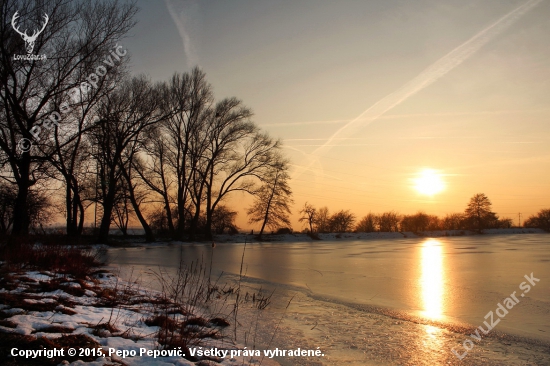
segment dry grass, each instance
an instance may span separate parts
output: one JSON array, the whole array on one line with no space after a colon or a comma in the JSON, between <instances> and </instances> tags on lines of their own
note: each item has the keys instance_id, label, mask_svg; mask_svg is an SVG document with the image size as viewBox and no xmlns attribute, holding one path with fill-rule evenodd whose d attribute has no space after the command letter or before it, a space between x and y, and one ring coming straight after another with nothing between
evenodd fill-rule
<instances>
[{"instance_id":1,"label":"dry grass","mask_svg":"<svg viewBox=\"0 0 550 366\"><path fill-rule=\"evenodd\" d=\"M27 299L41 301L42 297L21 293L0 293L0 304L8 305L12 308L20 308L29 311L37 311L41 312L48 311L54 311L59 304L55 302L30 302L24 301Z\"/></svg>"},{"instance_id":2,"label":"dry grass","mask_svg":"<svg viewBox=\"0 0 550 366\"><path fill-rule=\"evenodd\" d=\"M170 317L166 315L162 314L164 315L158 315L150 317L144 320L144 324L148 326L156 326L162 329L164 329L170 332L174 332L176 329L178 325L176 321Z\"/></svg>"},{"instance_id":3,"label":"dry grass","mask_svg":"<svg viewBox=\"0 0 550 366\"><path fill-rule=\"evenodd\" d=\"M202 346L205 339L217 339L222 338L221 330L229 324L225 319L223 308L226 304L225 302L233 291L225 290L225 294L216 284L211 283L208 268L201 264L193 263L186 265L182 260L176 275L171 277L165 273L158 273L157 277L162 289L161 294L157 297L157 301L151 301L153 315L142 321L147 325L159 327L156 336L157 342L165 349L173 349L180 348L185 351L192 347ZM202 309L212 316L207 318L195 315L196 309ZM195 362L200 360L191 356L189 352L184 352L188 360Z\"/></svg>"},{"instance_id":4,"label":"dry grass","mask_svg":"<svg viewBox=\"0 0 550 366\"><path fill-rule=\"evenodd\" d=\"M230 323L226 320L222 318L217 317L210 319L210 321L209 322L215 326L221 327L225 327L230 326Z\"/></svg>"},{"instance_id":5,"label":"dry grass","mask_svg":"<svg viewBox=\"0 0 550 366\"><path fill-rule=\"evenodd\" d=\"M1 320L0 321L0 326L6 327L9 328L16 328L17 326L17 324L9 320L3 319Z\"/></svg>"},{"instance_id":6,"label":"dry grass","mask_svg":"<svg viewBox=\"0 0 550 366\"><path fill-rule=\"evenodd\" d=\"M92 334L99 337L107 337L119 331L111 322L105 322L96 325L92 327Z\"/></svg>"},{"instance_id":7,"label":"dry grass","mask_svg":"<svg viewBox=\"0 0 550 366\"><path fill-rule=\"evenodd\" d=\"M59 325L53 325L37 330L35 330L31 333L66 333L71 333L75 330L72 328L70 328Z\"/></svg>"},{"instance_id":8,"label":"dry grass","mask_svg":"<svg viewBox=\"0 0 550 366\"><path fill-rule=\"evenodd\" d=\"M162 272L156 274L161 289L161 299L169 299L167 303L160 302L154 305L153 311L154 315L145 319L144 323L150 326L159 326L156 337L158 343L165 349L172 349L180 347L184 350L194 347L205 346L207 339L219 339L231 335L236 340L238 322L237 315L240 308L245 305L250 306L260 311L266 308L271 302L272 293L266 293L260 288L259 292L249 293L242 293L241 282L245 277L243 265L239 274L239 279L233 284L218 285L221 276L212 282L211 275L211 269L201 263L185 264L181 255L181 261L176 275L172 276ZM186 353L189 360L194 362L199 361ZM198 309L202 316L195 315ZM244 249L242 261L244 263ZM232 319L232 324L227 319Z\"/></svg>"},{"instance_id":9,"label":"dry grass","mask_svg":"<svg viewBox=\"0 0 550 366\"><path fill-rule=\"evenodd\" d=\"M47 245L43 244L37 244L21 238L19 241L13 241L9 243L4 243L0 245L0 260L6 262L5 265L9 270L15 271L28 269L45 270L58 274L64 274L71 275L77 278L84 278L92 274L96 267L100 265L99 260L99 253L94 250L87 250L72 246L67 246L56 244Z\"/></svg>"},{"instance_id":10,"label":"dry grass","mask_svg":"<svg viewBox=\"0 0 550 366\"><path fill-rule=\"evenodd\" d=\"M0 293L0 303L28 311L53 312L57 310L70 315L75 314L70 308L76 305L62 296L55 301L43 302L39 294L60 290L77 297L83 296L88 289L97 295L94 306L112 308L111 317L91 326L93 335L100 337L117 336L134 339L143 335L132 335L132 326L122 334L118 329L120 310L127 307L145 309L149 315L142 320L146 325L159 327L155 338L163 349L181 348L191 361L195 362L186 350L207 344L206 340L223 338L227 327L234 326L236 340L237 314L241 305L250 303L260 311L270 304L273 293L241 293L241 281L244 277L242 265L238 283L231 285L218 286L219 279L212 281L210 268L200 263L181 264L176 276L170 277L163 273L157 274L162 289L160 294L148 294L136 288L137 284L131 281L117 282L110 288L99 286L97 281L92 280L93 276L101 278L105 271L98 270L97 253L76 248L56 245L38 245L22 242L0 245L0 261L6 261L0 270L0 288L12 290L22 285L25 289L22 293ZM6 344L14 344L20 349L77 347L94 347L95 340L83 335L69 335L54 339L38 341L32 337L0 334L0 353L6 352ZM51 279L46 281L39 281L19 275L16 271L29 270L47 271ZM57 324L36 331L35 333L72 333L72 329ZM38 362L14 363L7 365L57 365L61 360L42 360ZM0 311L0 325L10 328L15 326L4 312ZM59 305L66 306L60 310ZM201 316L196 316L198 310Z\"/></svg>"},{"instance_id":11,"label":"dry grass","mask_svg":"<svg viewBox=\"0 0 550 366\"><path fill-rule=\"evenodd\" d=\"M0 272L3 281L0 284L0 288L13 290L21 287L22 291L6 292L0 292L0 304L6 305L12 308L20 308L26 311L37 311L41 312L48 311L55 311L60 304L66 308L60 310L62 313L71 315L76 313L68 308L74 308L75 303L66 297L57 296L54 301L44 299L48 299L41 295L46 292L52 292L59 289L69 292L75 293L83 289L73 288L63 283L64 279L53 279L50 281L38 281L22 276L13 275L6 273L4 267ZM9 318L10 316L0 311L0 318Z\"/></svg>"}]
</instances>

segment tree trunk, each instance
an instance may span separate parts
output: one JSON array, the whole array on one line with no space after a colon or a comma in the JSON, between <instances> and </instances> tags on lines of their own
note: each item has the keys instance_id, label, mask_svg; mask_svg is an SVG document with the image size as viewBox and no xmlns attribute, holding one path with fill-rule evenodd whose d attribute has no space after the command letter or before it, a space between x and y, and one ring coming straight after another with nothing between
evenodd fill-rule
<instances>
[{"instance_id":1,"label":"tree trunk","mask_svg":"<svg viewBox=\"0 0 550 366\"><path fill-rule=\"evenodd\" d=\"M176 239L176 231L174 225L171 209L170 205L170 201L168 195L168 187L167 189L164 173L162 175L162 182L163 188L161 193L164 201L167 221L170 236L172 239Z\"/></svg>"},{"instance_id":2,"label":"tree trunk","mask_svg":"<svg viewBox=\"0 0 550 366\"><path fill-rule=\"evenodd\" d=\"M14 214L14 220L13 225L12 234L16 236L23 236L29 234L29 220L27 206L27 202L29 187L27 184L21 184L18 188L18 193L15 201Z\"/></svg>"},{"instance_id":3,"label":"tree trunk","mask_svg":"<svg viewBox=\"0 0 550 366\"><path fill-rule=\"evenodd\" d=\"M73 191L72 198L73 196L72 205L72 226L73 236L78 236L78 231L77 218L78 214L77 197L78 193L77 195L78 188L73 184Z\"/></svg>"},{"instance_id":4,"label":"tree trunk","mask_svg":"<svg viewBox=\"0 0 550 366\"><path fill-rule=\"evenodd\" d=\"M166 193L165 194L164 192L163 197L165 204L165 208L167 220L168 230L169 228L169 234L171 238L176 239L176 231L173 222L172 214L170 206L168 197Z\"/></svg>"},{"instance_id":5,"label":"tree trunk","mask_svg":"<svg viewBox=\"0 0 550 366\"><path fill-rule=\"evenodd\" d=\"M135 197L134 190L133 186L132 186L128 175L127 177L126 172L124 174L128 184L128 190L129 198L134 209L136 215L145 232L146 242L154 242L155 238L152 230L146 221L142 214L138 203Z\"/></svg>"},{"instance_id":6,"label":"tree trunk","mask_svg":"<svg viewBox=\"0 0 550 366\"><path fill-rule=\"evenodd\" d=\"M200 188L198 194L194 195L196 196L195 211L194 216L192 220L190 231L190 238L191 240L195 240L198 229L198 225L200 217L201 205L201 199L204 188L204 182L200 183Z\"/></svg>"},{"instance_id":7,"label":"tree trunk","mask_svg":"<svg viewBox=\"0 0 550 366\"><path fill-rule=\"evenodd\" d=\"M212 215L214 208L210 209L210 205L211 204L207 203L206 210L206 220L205 227L206 237L209 241L213 239L212 232Z\"/></svg>"},{"instance_id":8,"label":"tree trunk","mask_svg":"<svg viewBox=\"0 0 550 366\"><path fill-rule=\"evenodd\" d=\"M183 188L181 187L179 188L178 189L178 203L177 201L178 209L178 221L176 235L176 240L183 240L185 227L185 198L183 192Z\"/></svg>"},{"instance_id":9,"label":"tree trunk","mask_svg":"<svg viewBox=\"0 0 550 366\"><path fill-rule=\"evenodd\" d=\"M68 173L64 174L66 189L66 211L67 215L66 222L66 228L67 236L74 237L81 235L83 229L84 213L84 209L80 197L79 190L76 179Z\"/></svg>"},{"instance_id":10,"label":"tree trunk","mask_svg":"<svg viewBox=\"0 0 550 366\"><path fill-rule=\"evenodd\" d=\"M264 219L260 232L259 237L261 238L267 222L269 217L269 212L272 200L274 196L277 183L279 175L278 172L277 172L273 186L272 192L267 203L266 212L264 218Z\"/></svg>"},{"instance_id":11,"label":"tree trunk","mask_svg":"<svg viewBox=\"0 0 550 366\"><path fill-rule=\"evenodd\" d=\"M113 211L114 203L116 192L116 188L114 182L113 184L109 184L109 188L106 196L103 202L103 216L101 220L100 228L99 229L98 242L103 244L107 243L110 228L112 211Z\"/></svg>"},{"instance_id":12,"label":"tree trunk","mask_svg":"<svg viewBox=\"0 0 550 366\"><path fill-rule=\"evenodd\" d=\"M205 228L208 241L213 239L212 234L212 217L215 207L219 200L215 200L214 204L212 204L212 190L214 174L213 165L211 164L208 170L209 172L208 183L206 186L206 228Z\"/></svg>"},{"instance_id":13,"label":"tree trunk","mask_svg":"<svg viewBox=\"0 0 550 366\"><path fill-rule=\"evenodd\" d=\"M263 222L261 229L259 233L259 238L262 238L263 232L265 228L267 220L267 215L266 213L266 217Z\"/></svg>"},{"instance_id":14,"label":"tree trunk","mask_svg":"<svg viewBox=\"0 0 550 366\"><path fill-rule=\"evenodd\" d=\"M189 236L190 240L195 240L197 231L199 218L200 214L200 205L196 205L195 210L195 212L191 221L190 231Z\"/></svg>"},{"instance_id":15,"label":"tree trunk","mask_svg":"<svg viewBox=\"0 0 550 366\"><path fill-rule=\"evenodd\" d=\"M84 207L80 198L80 197L79 193L77 196L78 198L77 202L80 214L79 217L79 221L78 225L77 234L78 236L82 235L84 222L85 212Z\"/></svg>"},{"instance_id":16,"label":"tree trunk","mask_svg":"<svg viewBox=\"0 0 550 366\"><path fill-rule=\"evenodd\" d=\"M66 194L65 200L66 208L66 230L67 236L74 236L75 230L73 219L72 193L72 189L69 178L65 176Z\"/></svg>"},{"instance_id":17,"label":"tree trunk","mask_svg":"<svg viewBox=\"0 0 550 366\"><path fill-rule=\"evenodd\" d=\"M28 153L24 153L22 159L18 165L20 176L17 181L18 191L15 203L13 215L14 220L13 223L12 234L15 236L21 236L28 235L30 222L28 212L27 202L28 198L29 188L32 185L29 178L30 162L30 158Z\"/></svg>"}]
</instances>

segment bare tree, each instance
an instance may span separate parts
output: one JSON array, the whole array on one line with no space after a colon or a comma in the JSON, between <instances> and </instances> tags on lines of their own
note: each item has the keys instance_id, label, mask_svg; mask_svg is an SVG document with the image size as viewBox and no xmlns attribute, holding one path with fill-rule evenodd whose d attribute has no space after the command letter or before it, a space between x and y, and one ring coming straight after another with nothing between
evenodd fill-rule
<instances>
[{"instance_id":1,"label":"bare tree","mask_svg":"<svg viewBox=\"0 0 550 366\"><path fill-rule=\"evenodd\" d=\"M266 226L270 227L273 231L282 226L290 226L289 215L291 212L289 206L293 201L291 197L292 192L288 184L289 177L288 172L288 165L286 161L282 161L270 173L265 183L258 191L254 202L247 212L250 217L249 222L254 223L261 222L262 224L259 235L261 237Z\"/></svg>"},{"instance_id":2,"label":"bare tree","mask_svg":"<svg viewBox=\"0 0 550 366\"><path fill-rule=\"evenodd\" d=\"M454 213L450 214L447 214L441 221L441 223L442 229L447 230L460 230L465 229L464 223L465 219L464 214L460 213Z\"/></svg>"},{"instance_id":3,"label":"bare tree","mask_svg":"<svg viewBox=\"0 0 550 366\"><path fill-rule=\"evenodd\" d=\"M316 217L317 212L316 208L307 202L304 205L304 206L300 212L303 216L301 216L299 220L300 222L304 222L305 221L309 225L310 233L313 233L313 227Z\"/></svg>"},{"instance_id":4,"label":"bare tree","mask_svg":"<svg viewBox=\"0 0 550 366\"><path fill-rule=\"evenodd\" d=\"M118 186L118 191L115 199L115 203L113 209L113 215L112 220L122 233L125 238L128 234L127 230L133 210L128 194L127 181L122 181Z\"/></svg>"},{"instance_id":5,"label":"bare tree","mask_svg":"<svg viewBox=\"0 0 550 366\"><path fill-rule=\"evenodd\" d=\"M211 237L214 214L218 205L230 194L238 191L252 194L256 192L258 182L263 180L266 173L274 164L281 147L280 142L259 131L258 127L250 120L253 113L236 98L225 99L215 104L210 85L206 81L205 73L195 67L190 73L175 74L165 88L167 92L162 107L167 118L151 130L142 150L147 156L136 160L135 167L136 172L148 187L158 195L166 212L167 224L175 239L182 239L186 233L192 239L198 234L199 226L207 237ZM201 218L205 220L204 224L198 225ZM177 225L173 217L177 216ZM173 207L177 208L174 216Z\"/></svg>"},{"instance_id":6,"label":"bare tree","mask_svg":"<svg viewBox=\"0 0 550 366\"><path fill-rule=\"evenodd\" d=\"M136 215L143 227L148 241L152 241L154 236L141 211L133 190L135 188L132 182L131 169L136 150L141 146L146 130L166 118L159 106L163 98L163 91L158 87L153 87L145 77L136 77L120 85L115 92L111 93L101 102L100 113L100 120L97 127L93 131L93 136L98 148L97 159L100 166L101 186L101 192L103 211L99 233L99 242L105 242L108 235L118 186L123 178L127 182L128 195Z\"/></svg>"},{"instance_id":7,"label":"bare tree","mask_svg":"<svg viewBox=\"0 0 550 366\"><path fill-rule=\"evenodd\" d=\"M468 220L471 228L480 232L484 229L490 226L491 222L495 220L495 217L498 221L498 219L492 211L491 213L491 208L492 204L488 197L482 193L478 193L473 196L467 206L465 210L465 216Z\"/></svg>"},{"instance_id":8,"label":"bare tree","mask_svg":"<svg viewBox=\"0 0 550 366\"><path fill-rule=\"evenodd\" d=\"M159 218L151 218L155 222L156 230L162 231L166 230L173 239L179 239L175 229L175 223L178 218L178 207L173 190L176 185L176 179L168 159L170 152L161 128L157 128L149 131L148 135L145 142L142 147L143 159L139 154L133 161L133 168L147 187L151 190L151 193L157 193L160 197L162 205L161 210L165 210L162 214L155 209L155 215ZM147 221L151 222L151 219Z\"/></svg>"},{"instance_id":9,"label":"bare tree","mask_svg":"<svg viewBox=\"0 0 550 366\"><path fill-rule=\"evenodd\" d=\"M14 211L14 223L12 232L17 235L27 233L30 222L27 209L29 189L39 181L48 168L48 155L44 157L44 149L27 149L31 143L38 145L49 138L52 130L63 122L67 104L61 105L67 93L82 82L85 71L91 74L110 53L124 34L134 25L133 18L137 8L132 4L109 1L81 1L69 2L62 0L29 1L24 3L14 0L5 0L0 6L1 17L0 28L2 62L0 68L0 76L2 83L0 90L0 147L9 164L11 178L18 188ZM44 13L50 18L39 34L38 27L29 40L13 29L26 29L25 23L37 19L44 20ZM30 50L51 57L46 61L33 58L17 59L13 55L26 53Z\"/></svg>"},{"instance_id":10,"label":"bare tree","mask_svg":"<svg viewBox=\"0 0 550 366\"><path fill-rule=\"evenodd\" d=\"M413 215L404 215L401 219L401 231L408 231L416 233L419 233L427 230L428 226L430 222L430 217L425 213L420 211Z\"/></svg>"},{"instance_id":11,"label":"bare tree","mask_svg":"<svg viewBox=\"0 0 550 366\"><path fill-rule=\"evenodd\" d=\"M374 214L373 213L369 213L360 220L355 229L355 231L360 232L375 232L377 228L378 217Z\"/></svg>"},{"instance_id":12,"label":"bare tree","mask_svg":"<svg viewBox=\"0 0 550 366\"><path fill-rule=\"evenodd\" d=\"M499 218L497 224L499 229L500 228L512 228L513 224L513 219L511 218Z\"/></svg>"},{"instance_id":13,"label":"bare tree","mask_svg":"<svg viewBox=\"0 0 550 366\"><path fill-rule=\"evenodd\" d=\"M442 220L436 215L428 215L429 219L428 225L427 228L428 231L433 231L442 230Z\"/></svg>"},{"instance_id":14,"label":"bare tree","mask_svg":"<svg viewBox=\"0 0 550 366\"><path fill-rule=\"evenodd\" d=\"M329 211L327 206L319 208L314 222L316 229L317 233L328 233L330 230L330 216Z\"/></svg>"},{"instance_id":15,"label":"bare tree","mask_svg":"<svg viewBox=\"0 0 550 366\"><path fill-rule=\"evenodd\" d=\"M539 228L550 232L550 209L542 209L535 215L530 216L524 223L524 227L530 227Z\"/></svg>"},{"instance_id":16,"label":"bare tree","mask_svg":"<svg viewBox=\"0 0 550 366\"><path fill-rule=\"evenodd\" d=\"M30 228L36 230L42 227L50 221L53 215L51 207L52 202L47 191L39 189L30 189L28 197L27 212L30 224ZM17 194L17 186L4 182L0 182L0 234L8 234L13 227L14 221L14 211Z\"/></svg>"},{"instance_id":17,"label":"bare tree","mask_svg":"<svg viewBox=\"0 0 550 366\"><path fill-rule=\"evenodd\" d=\"M53 126L51 137L37 146L52 165L59 173L65 186L66 229L68 236L80 235L83 229L85 209L82 194L85 189L86 181L93 179L96 173L92 157L93 144L86 134L98 124L97 107L100 100L113 90L126 74L124 67L128 60L123 58L117 62L113 59L108 71L108 78L104 78L95 82L95 86L84 91L79 87L75 87L69 95L62 95L54 102L61 109L65 109L63 124ZM81 68L80 79L84 80L89 72L83 64ZM108 54L107 59L113 57Z\"/></svg>"},{"instance_id":18,"label":"bare tree","mask_svg":"<svg viewBox=\"0 0 550 366\"><path fill-rule=\"evenodd\" d=\"M149 202L147 206L147 221L152 229L155 231L156 235L165 238L173 237L172 236L173 233L168 226L168 221L166 211L162 205L157 205L153 202ZM172 217L177 217L174 206L172 214Z\"/></svg>"},{"instance_id":19,"label":"bare tree","mask_svg":"<svg viewBox=\"0 0 550 366\"><path fill-rule=\"evenodd\" d=\"M330 232L336 232L341 233L348 232L352 230L355 219L355 215L348 210L340 210L332 215L330 218Z\"/></svg>"},{"instance_id":20,"label":"bare tree","mask_svg":"<svg viewBox=\"0 0 550 366\"><path fill-rule=\"evenodd\" d=\"M175 74L168 85L168 94L164 106L166 115L170 115L163 126L160 137L165 139L165 144L157 143L152 151L158 165L153 171L157 179L157 189L161 186L166 189L171 179L170 174L175 175L175 187L178 221L176 230L176 239L182 239L184 234L188 206L194 198L195 212L192 221L194 231L198 223L205 188L204 173L200 174L199 167L206 153L206 121L212 113L211 108L213 97L211 86L207 83L205 74L199 68L194 68L191 73ZM164 189L163 199L167 216L171 217L170 208L170 200ZM169 226L175 226L171 223L169 218Z\"/></svg>"},{"instance_id":21,"label":"bare tree","mask_svg":"<svg viewBox=\"0 0 550 366\"><path fill-rule=\"evenodd\" d=\"M401 231L410 231L416 233L427 231L435 231L441 229L441 224L440 220L437 216L433 215L429 215L421 211L420 211L413 215L404 215L401 219Z\"/></svg>"},{"instance_id":22,"label":"bare tree","mask_svg":"<svg viewBox=\"0 0 550 366\"><path fill-rule=\"evenodd\" d=\"M225 197L234 192L256 193L256 182L260 180L269 184L273 182L273 171L278 171L282 174L279 180L282 185L288 178L287 172L288 167L286 162L282 162L280 158L281 142L273 139L268 134L260 132L257 126L249 120L252 115L251 111L235 98L229 98L217 103L209 121L207 133L207 146L205 158L201 163L199 172L204 180L205 189L206 227L206 235L210 238L211 232L212 215L216 207ZM200 197L195 194L195 201Z\"/></svg>"},{"instance_id":23,"label":"bare tree","mask_svg":"<svg viewBox=\"0 0 550 366\"><path fill-rule=\"evenodd\" d=\"M214 211L212 218L212 227L217 234L223 234L227 230L231 233L237 232L237 227L234 221L237 215L237 212L231 210L224 205L218 205Z\"/></svg>"},{"instance_id":24,"label":"bare tree","mask_svg":"<svg viewBox=\"0 0 550 366\"><path fill-rule=\"evenodd\" d=\"M382 232L398 232L399 230L400 215L393 211L391 211L382 213L379 217L379 230Z\"/></svg>"}]
</instances>

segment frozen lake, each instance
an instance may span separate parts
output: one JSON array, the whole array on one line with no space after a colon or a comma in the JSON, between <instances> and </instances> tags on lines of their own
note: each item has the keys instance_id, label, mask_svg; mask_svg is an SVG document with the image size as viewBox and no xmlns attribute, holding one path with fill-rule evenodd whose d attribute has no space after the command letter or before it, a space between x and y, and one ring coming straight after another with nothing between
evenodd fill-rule
<instances>
[{"instance_id":1,"label":"frozen lake","mask_svg":"<svg viewBox=\"0 0 550 366\"><path fill-rule=\"evenodd\" d=\"M280 342L292 347L301 339L313 346L324 346L327 355L324 364L408 364L402 360L414 360L419 364L459 361L450 351L453 347L462 354L464 350L461 345L473 328L483 325L485 315L513 294L518 301L508 311L491 333L476 344L461 363L514 364L514 356L518 362L550 363L550 235L540 234L490 235L438 238L355 241L323 241L303 243L248 243L244 255L244 267L248 283L252 286L275 289L278 300L268 309L266 317L279 320L285 337L280 337ZM175 271L182 255L186 262L201 261L209 265L212 254L213 273L239 274L244 244L217 244L213 250L210 244L176 244L162 247L109 249L107 256L108 264L145 275L148 270L162 268L168 272ZM524 350L529 345L525 355L507 354L514 346ZM523 277L532 275L541 281L532 280L534 287ZM419 343L406 340L412 337L424 339ZM284 309L292 295L291 307ZM396 328L388 333L388 326Z\"/></svg>"}]
</instances>

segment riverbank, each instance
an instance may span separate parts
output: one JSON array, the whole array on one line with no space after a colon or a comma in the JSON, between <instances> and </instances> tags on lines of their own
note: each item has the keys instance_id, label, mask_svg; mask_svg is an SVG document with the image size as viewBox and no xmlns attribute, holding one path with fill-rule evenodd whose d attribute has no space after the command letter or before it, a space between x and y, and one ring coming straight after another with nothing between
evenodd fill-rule
<instances>
[{"instance_id":1,"label":"riverbank","mask_svg":"<svg viewBox=\"0 0 550 366\"><path fill-rule=\"evenodd\" d=\"M336 233L317 233L318 239L314 239L307 234L303 233L281 234L264 234L260 241L257 235L240 233L238 234L215 234L213 240L202 240L186 241L182 243L191 242L198 243L202 242L211 243L212 241L216 243L256 243L277 242L292 243L296 242L351 241L361 241L384 240L411 238L431 238L446 237L502 235L531 234L547 234L549 233L541 229L533 228L511 228L507 229L490 229L484 230L481 234L477 232L465 230L454 230L428 231L419 233L407 232ZM151 243L146 243L144 239L141 235L136 235L126 238L116 235L111 237L111 241L109 245L101 244L94 245L95 248L124 247L139 247L144 246L149 247L162 246L183 242L166 239L160 239Z\"/></svg>"},{"instance_id":2,"label":"riverbank","mask_svg":"<svg viewBox=\"0 0 550 366\"><path fill-rule=\"evenodd\" d=\"M490 229L484 230L482 234L473 231L463 230L454 230L428 231L419 233L407 232L397 232L345 233L321 233L317 234L319 239L313 239L308 235L303 233L287 234L264 234L261 240L255 236L250 234L220 235L215 235L215 241L231 243L229 242L241 243L246 242L305 242L326 241L345 241L368 240L398 239L409 238L444 237L467 236L490 235L538 234L549 234L542 229L530 228L509 228L507 229Z\"/></svg>"},{"instance_id":3,"label":"riverbank","mask_svg":"<svg viewBox=\"0 0 550 366\"><path fill-rule=\"evenodd\" d=\"M224 316L230 306L228 299L234 290L213 285L206 288L208 298L204 299L205 281L201 268L181 273L190 281L187 288L180 282L163 279L167 289L160 292L141 287L138 281L125 281L103 268L83 265L80 272L73 274L56 267L49 270L42 268L25 269L29 264L0 262L0 365L36 365L143 366L147 365L162 366L254 365L262 358L243 352L246 348L232 340L233 325ZM279 364L267 358L261 364L274 366ZM229 294L224 300L224 291Z\"/></svg>"},{"instance_id":4,"label":"riverbank","mask_svg":"<svg viewBox=\"0 0 550 366\"><path fill-rule=\"evenodd\" d=\"M31 270L27 268L2 273L2 332L2 358L13 347L24 349L47 347L78 347L129 350L157 350L161 348L157 340L159 325L171 325L162 318L152 319L160 303L151 296L153 291L142 288L131 278L145 276L161 266L167 272L177 273L181 258L189 262L206 260L213 265L215 274L223 272L231 286L239 279L239 268L245 273L240 289L243 296L261 290L274 295L267 310L240 307L238 321L229 318L230 326L218 330L229 337L234 324L239 324L238 339L251 349L320 349L326 356L315 359L281 357L276 360L283 365L336 365L451 364L462 365L543 364L549 359L547 335L550 331L544 322L548 301L544 288L549 278L546 263L549 259L546 236L540 234L505 236L494 234L449 237L437 244L424 240L361 240L346 238L305 243L299 240L290 245L255 243L249 246L221 244L213 248L210 244L170 245L158 243L156 247L112 248L108 250L110 263L125 269L126 273L95 268L91 272L81 271L80 276L70 275L65 268ZM487 312L516 288L523 275L533 272L542 282L520 302L490 335L479 341L471 337ZM213 360L192 361L183 359L123 358L115 353L109 358L65 359L70 365L215 365ZM426 309L452 310L451 316L470 314L466 327L456 328L453 322L433 322L406 315L416 313L421 316ZM201 318L207 332L219 328L197 306L180 313L192 319ZM537 332L544 338L542 343L510 335L521 326L531 335ZM463 355L463 343L470 338L476 346L461 362L452 352L453 347ZM227 339L206 339L212 348L225 340L224 349L245 349ZM253 365L252 356L238 361L222 360L221 365ZM492 266L478 265L484 257ZM47 326L66 326L70 332ZM174 314L168 305L160 310ZM261 365L268 365L272 360L264 358ZM192 330L201 324L188 324ZM389 308L403 311L388 313ZM83 266L72 266L72 271Z\"/></svg>"}]
</instances>

